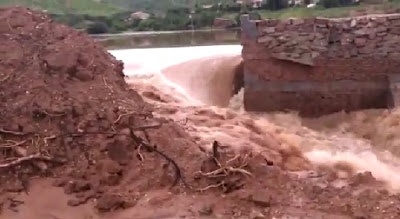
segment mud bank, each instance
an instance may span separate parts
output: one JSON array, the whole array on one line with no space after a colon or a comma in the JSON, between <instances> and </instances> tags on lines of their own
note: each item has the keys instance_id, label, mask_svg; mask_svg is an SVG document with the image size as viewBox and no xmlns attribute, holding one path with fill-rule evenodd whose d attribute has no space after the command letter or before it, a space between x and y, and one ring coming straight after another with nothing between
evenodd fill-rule
<instances>
[{"instance_id":1,"label":"mud bank","mask_svg":"<svg viewBox=\"0 0 400 219\"><path fill-rule=\"evenodd\" d=\"M174 174L174 168L169 166L168 158L182 166L182 158L198 167L204 154L191 141L181 128L172 122L153 118L152 107L124 82L123 65L89 37L65 26L53 23L47 15L22 8L1 8L0 13L1 40L0 51L0 116L1 181L0 190L2 206L14 205L8 198L8 192L29 192L30 177L43 176L57 179L53 184L62 187L67 194L75 194L76 197L68 201L68 205L77 206L95 199L94 206L102 212L133 206L140 193L153 189L162 188L179 183L180 177ZM185 171L191 166L179 167L179 171L187 173L188 181L194 177L189 176L196 171ZM170 146L172 151L163 153Z\"/></svg>"}]
</instances>

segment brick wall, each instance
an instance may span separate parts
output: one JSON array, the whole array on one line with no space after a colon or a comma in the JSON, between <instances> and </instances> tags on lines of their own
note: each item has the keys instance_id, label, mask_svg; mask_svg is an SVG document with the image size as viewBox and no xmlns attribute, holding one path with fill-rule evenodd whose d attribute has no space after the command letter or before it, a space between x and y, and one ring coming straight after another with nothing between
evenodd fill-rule
<instances>
[{"instance_id":1,"label":"brick wall","mask_svg":"<svg viewBox=\"0 0 400 219\"><path fill-rule=\"evenodd\" d=\"M319 18L276 20L272 19L256 21L249 21L247 16L242 16L242 38L245 79L245 108L250 111L295 110L306 116L315 116L335 112L341 110L355 110L369 108L382 108L393 102L392 85L400 77L391 77L400 73L400 14L391 14L338 19Z\"/></svg>"}]
</instances>

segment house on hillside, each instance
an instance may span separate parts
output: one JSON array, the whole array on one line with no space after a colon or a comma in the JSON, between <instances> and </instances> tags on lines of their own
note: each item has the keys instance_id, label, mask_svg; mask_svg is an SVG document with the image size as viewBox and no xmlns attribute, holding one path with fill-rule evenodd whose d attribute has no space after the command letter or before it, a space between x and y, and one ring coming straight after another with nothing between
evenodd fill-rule
<instances>
[{"instance_id":1,"label":"house on hillside","mask_svg":"<svg viewBox=\"0 0 400 219\"><path fill-rule=\"evenodd\" d=\"M206 5L202 5L202 8L205 9L209 9L213 8L213 4L208 4Z\"/></svg>"},{"instance_id":2,"label":"house on hillside","mask_svg":"<svg viewBox=\"0 0 400 219\"><path fill-rule=\"evenodd\" d=\"M299 6L303 5L306 6L313 5L317 5L319 2L319 0L288 0L289 7L290 6Z\"/></svg>"},{"instance_id":3,"label":"house on hillside","mask_svg":"<svg viewBox=\"0 0 400 219\"><path fill-rule=\"evenodd\" d=\"M263 3L264 5L264 0L251 0L252 6L254 8L258 8L262 7Z\"/></svg>"},{"instance_id":4,"label":"house on hillside","mask_svg":"<svg viewBox=\"0 0 400 219\"><path fill-rule=\"evenodd\" d=\"M132 19L145 20L149 18L150 16L150 14L140 11L137 12L133 13L132 12L131 17Z\"/></svg>"},{"instance_id":5,"label":"house on hillside","mask_svg":"<svg viewBox=\"0 0 400 219\"><path fill-rule=\"evenodd\" d=\"M266 3L266 0L234 0L234 2L240 5L242 5L244 3L250 4L253 8L258 8L262 7L262 5Z\"/></svg>"}]
</instances>

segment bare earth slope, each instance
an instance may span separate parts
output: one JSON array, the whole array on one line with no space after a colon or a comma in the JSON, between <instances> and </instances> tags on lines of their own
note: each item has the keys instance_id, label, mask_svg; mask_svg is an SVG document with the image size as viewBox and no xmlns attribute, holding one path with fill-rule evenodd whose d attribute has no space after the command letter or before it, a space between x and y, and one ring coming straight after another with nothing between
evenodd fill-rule
<instances>
[{"instance_id":1,"label":"bare earth slope","mask_svg":"<svg viewBox=\"0 0 400 219\"><path fill-rule=\"evenodd\" d=\"M0 11L0 79L0 109L1 161L11 167L1 168L1 184L8 184L4 189L10 191L23 190L28 177L34 175L58 176L62 178L58 184L65 187L67 193L85 193L73 206L94 197L108 197L114 186L127 183L136 188L131 191L124 191L117 206L97 206L102 210L110 210L131 201L135 198L131 193L156 187L170 186L175 179L168 176L168 160L154 153L145 157L143 163L137 158L138 154L144 153L150 148L150 143L144 143L139 150L140 141L146 139L153 145L162 142L157 149L161 151L168 149L177 162L184 158L191 162L201 152L195 147L188 147L191 143L186 135L173 123L151 119L151 109L135 91L129 89L122 72L123 66L89 37L65 26L54 24L46 15L21 8L7 8ZM23 162L21 166L10 163L22 157L36 155L35 161ZM155 129L146 133L146 127ZM67 182L67 178L75 179ZM13 178L9 173L15 173Z\"/></svg>"}]
</instances>

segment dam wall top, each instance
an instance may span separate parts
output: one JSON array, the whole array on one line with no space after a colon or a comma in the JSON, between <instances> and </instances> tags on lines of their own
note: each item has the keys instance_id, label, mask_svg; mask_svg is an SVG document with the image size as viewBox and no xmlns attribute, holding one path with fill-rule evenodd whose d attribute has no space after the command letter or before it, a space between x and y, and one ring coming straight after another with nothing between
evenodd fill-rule
<instances>
[{"instance_id":1,"label":"dam wall top","mask_svg":"<svg viewBox=\"0 0 400 219\"><path fill-rule=\"evenodd\" d=\"M242 42L245 46L248 41L255 40L259 46L263 47L269 55L278 59L293 61L308 65L315 65L316 60L322 57L329 58L351 58L380 57L400 59L400 44L398 43L400 39L400 14L388 14L386 15L372 15L360 17L332 19L325 18L283 19L285 20L270 19L250 21L247 15L242 17L242 24L244 35Z\"/></svg>"}]
</instances>

